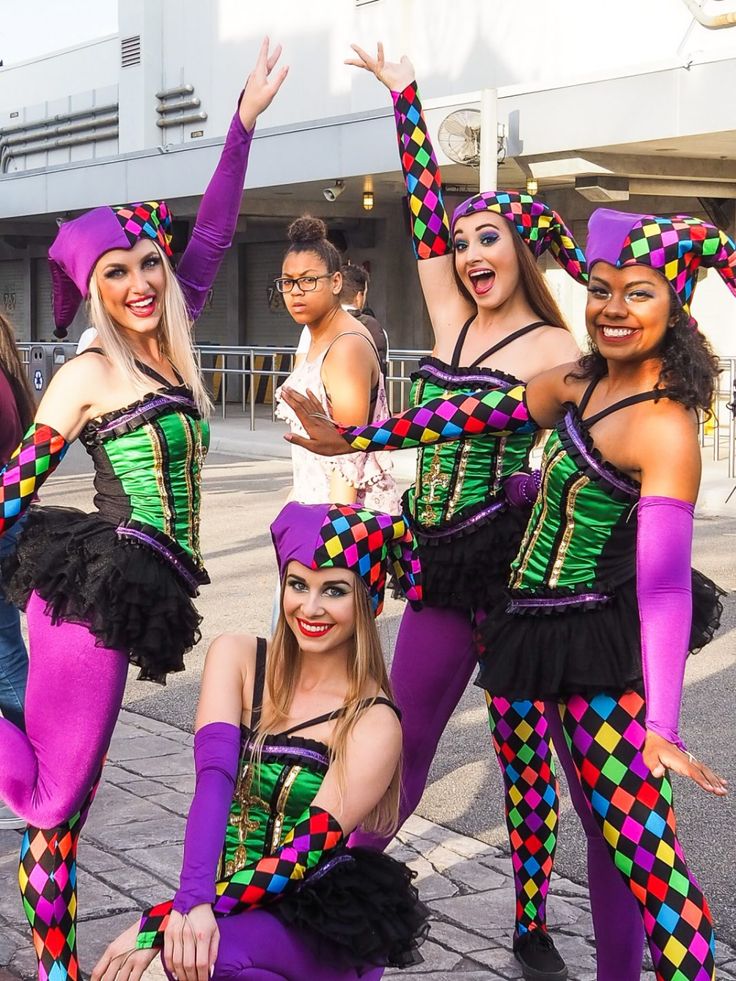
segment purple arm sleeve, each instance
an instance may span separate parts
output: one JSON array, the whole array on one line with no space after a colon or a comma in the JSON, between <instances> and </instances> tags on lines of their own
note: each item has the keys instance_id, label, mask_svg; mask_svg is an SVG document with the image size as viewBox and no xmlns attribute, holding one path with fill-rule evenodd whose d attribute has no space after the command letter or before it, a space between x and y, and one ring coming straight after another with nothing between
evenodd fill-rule
<instances>
[{"instance_id":1,"label":"purple arm sleeve","mask_svg":"<svg viewBox=\"0 0 736 981\"><path fill-rule=\"evenodd\" d=\"M646 705L646 728L684 749L678 731L680 707L692 616L691 556L694 504L667 497L643 497L638 508L637 553L637 595L641 628L642 667Z\"/></svg>"},{"instance_id":2,"label":"purple arm sleeve","mask_svg":"<svg viewBox=\"0 0 736 981\"><path fill-rule=\"evenodd\" d=\"M174 898L173 908L184 915L195 906L216 901L215 884L219 860L223 845L230 806L236 782L240 750L240 730L236 725L216 721L205 726L195 734L194 747L196 786L187 821L184 846L184 853L179 888Z\"/></svg>"},{"instance_id":3,"label":"purple arm sleeve","mask_svg":"<svg viewBox=\"0 0 736 981\"><path fill-rule=\"evenodd\" d=\"M245 131L237 111L232 120L218 164L201 201L191 238L177 266L176 275L185 297L190 316L194 321L200 315L225 253L231 246L239 212L253 131Z\"/></svg>"}]
</instances>

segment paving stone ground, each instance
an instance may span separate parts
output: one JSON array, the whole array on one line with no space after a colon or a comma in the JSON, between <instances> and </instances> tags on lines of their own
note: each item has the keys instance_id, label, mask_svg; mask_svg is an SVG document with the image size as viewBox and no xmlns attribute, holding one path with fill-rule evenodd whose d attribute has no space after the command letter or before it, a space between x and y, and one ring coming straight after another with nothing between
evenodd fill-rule
<instances>
[{"instance_id":1,"label":"paving stone ground","mask_svg":"<svg viewBox=\"0 0 736 981\"><path fill-rule=\"evenodd\" d=\"M193 789L191 734L164 723L124 709L118 722L100 789L81 840L79 859L79 947L83 973L87 976L109 941L134 921L141 907L170 896L177 882L187 809ZM409 975L432 981L446 981L461 974L463 981L521 979L521 973L510 952L514 902L510 862L500 849L415 816L405 825L391 851L417 871L419 891L434 913L430 936L422 949L424 962L407 972L387 971L385 978ZM0 834L0 981L35 978L35 960L17 891L16 870L20 833L3 830ZM595 959L587 890L556 875L548 908L550 924L559 948L569 966L571 981L595 981ZM721 945L718 951L719 981L736 981L736 951ZM147 981L158 981L164 976L157 964L148 971ZM642 977L653 980L653 973L644 971Z\"/></svg>"}]
</instances>

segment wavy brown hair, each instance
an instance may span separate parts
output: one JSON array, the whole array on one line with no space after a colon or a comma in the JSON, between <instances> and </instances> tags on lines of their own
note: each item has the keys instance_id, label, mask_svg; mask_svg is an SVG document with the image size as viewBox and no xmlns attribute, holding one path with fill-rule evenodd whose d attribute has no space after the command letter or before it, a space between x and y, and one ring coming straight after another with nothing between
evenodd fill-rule
<instances>
[{"instance_id":1,"label":"wavy brown hair","mask_svg":"<svg viewBox=\"0 0 736 981\"><path fill-rule=\"evenodd\" d=\"M711 413L716 381L720 371L717 358L704 335L690 326L688 316L673 295L670 314L673 321L666 333L660 353L662 363L657 386L667 390L669 396L688 408ZM575 368L567 377L582 380L598 380L608 374L607 361L590 341L591 351L580 358Z\"/></svg>"},{"instance_id":2,"label":"wavy brown hair","mask_svg":"<svg viewBox=\"0 0 736 981\"><path fill-rule=\"evenodd\" d=\"M14 397L22 429L24 433L30 426L35 416L36 406L34 395L29 382L25 368L21 361L15 338L15 331L11 323L4 315L0 314L0 365L7 379Z\"/></svg>"},{"instance_id":3,"label":"wavy brown hair","mask_svg":"<svg viewBox=\"0 0 736 981\"><path fill-rule=\"evenodd\" d=\"M366 709L362 702L366 688L375 690L375 698L382 691L391 700L392 693L369 595L361 580L356 575L354 652L348 663L348 689L345 703L346 711L336 720L329 749L330 765L336 768L340 793L345 792L345 760L347 744L357 722ZM289 711L301 669L301 653L297 639L287 623L283 611L283 597L286 581L286 575L282 580L279 618L271 641L266 671L266 689L269 698L270 712L263 721L253 745L254 758L258 759L268 733L278 731L289 718ZM392 834L398 826L401 774L401 759L399 759L390 783L381 800L361 822L361 829L383 835Z\"/></svg>"}]
</instances>

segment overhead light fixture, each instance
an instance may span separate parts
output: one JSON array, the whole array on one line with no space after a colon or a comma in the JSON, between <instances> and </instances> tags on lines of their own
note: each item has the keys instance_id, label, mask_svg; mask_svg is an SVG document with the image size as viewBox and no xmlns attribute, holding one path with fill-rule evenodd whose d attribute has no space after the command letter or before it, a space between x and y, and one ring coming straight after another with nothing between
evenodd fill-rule
<instances>
[{"instance_id":1,"label":"overhead light fixture","mask_svg":"<svg viewBox=\"0 0 736 981\"><path fill-rule=\"evenodd\" d=\"M533 177L529 177L526 181L526 190L527 194L532 195L536 195L538 191L538 181Z\"/></svg>"},{"instance_id":2,"label":"overhead light fixture","mask_svg":"<svg viewBox=\"0 0 736 981\"><path fill-rule=\"evenodd\" d=\"M374 194L372 190L364 190L362 197L362 206L365 211L369 211L373 209L374 205Z\"/></svg>"},{"instance_id":3,"label":"overhead light fixture","mask_svg":"<svg viewBox=\"0 0 736 981\"><path fill-rule=\"evenodd\" d=\"M588 175L575 177L575 189L589 201L597 202L628 201L630 196L629 183L628 178L624 177L600 175Z\"/></svg>"}]
</instances>

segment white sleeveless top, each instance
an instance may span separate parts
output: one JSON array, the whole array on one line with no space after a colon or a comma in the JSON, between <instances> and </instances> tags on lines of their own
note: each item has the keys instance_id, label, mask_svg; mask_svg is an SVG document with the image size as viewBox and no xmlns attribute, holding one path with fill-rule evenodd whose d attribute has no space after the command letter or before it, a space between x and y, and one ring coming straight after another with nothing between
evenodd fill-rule
<instances>
[{"instance_id":1,"label":"white sleeveless top","mask_svg":"<svg viewBox=\"0 0 736 981\"><path fill-rule=\"evenodd\" d=\"M335 472L358 491L355 503L391 514L401 513L401 498L392 474L392 462L388 451L367 454L355 453L332 457L319 456L292 444L293 486L292 499L304 504L326 503L330 501L329 483L331 474ZM349 331L337 336L321 355L311 362L306 357L287 379L285 385L303 394L310 390L318 397L327 415L332 415L321 375L323 362L332 345L346 333L355 334L365 339L377 360L375 349L369 338L356 331ZM300 435L307 435L293 411L282 399L280 387L276 392L277 406L275 416L289 423L291 431ZM390 417L383 378L380 372L371 422Z\"/></svg>"}]
</instances>

